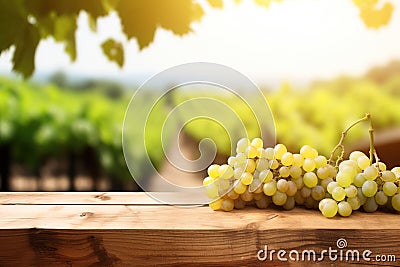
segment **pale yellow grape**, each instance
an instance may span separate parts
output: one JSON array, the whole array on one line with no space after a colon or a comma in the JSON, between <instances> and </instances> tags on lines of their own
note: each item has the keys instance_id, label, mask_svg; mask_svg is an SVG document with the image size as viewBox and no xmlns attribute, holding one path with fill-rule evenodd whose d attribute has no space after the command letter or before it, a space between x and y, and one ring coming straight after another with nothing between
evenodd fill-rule
<instances>
[{"instance_id":1,"label":"pale yellow grape","mask_svg":"<svg viewBox=\"0 0 400 267\"><path fill-rule=\"evenodd\" d=\"M359 151L354 151L350 153L349 158L351 160L357 162L358 158L362 156L366 156L363 152Z\"/></svg>"},{"instance_id":2,"label":"pale yellow grape","mask_svg":"<svg viewBox=\"0 0 400 267\"><path fill-rule=\"evenodd\" d=\"M300 178L302 174L302 169L298 166L290 166L290 176L295 179Z\"/></svg>"},{"instance_id":3,"label":"pale yellow grape","mask_svg":"<svg viewBox=\"0 0 400 267\"><path fill-rule=\"evenodd\" d=\"M366 155L358 157L357 162L358 167L362 170L365 170L369 165L370 167L370 160Z\"/></svg>"},{"instance_id":4,"label":"pale yellow grape","mask_svg":"<svg viewBox=\"0 0 400 267\"><path fill-rule=\"evenodd\" d=\"M387 196L391 196L395 195L398 189L395 183L391 182L385 182L383 185L383 191Z\"/></svg>"},{"instance_id":5,"label":"pale yellow grape","mask_svg":"<svg viewBox=\"0 0 400 267\"><path fill-rule=\"evenodd\" d=\"M282 157L284 153L285 154L287 151L287 149L285 145L281 144L277 144L274 148L275 155L275 159L279 159L279 161Z\"/></svg>"},{"instance_id":6,"label":"pale yellow grape","mask_svg":"<svg viewBox=\"0 0 400 267\"><path fill-rule=\"evenodd\" d=\"M304 174L303 179L304 185L305 185L310 188L315 187L318 183L318 178L315 173L311 172L308 172Z\"/></svg>"},{"instance_id":7,"label":"pale yellow grape","mask_svg":"<svg viewBox=\"0 0 400 267\"><path fill-rule=\"evenodd\" d=\"M259 180L264 183L271 181L273 178L273 173L269 170L264 170L259 173Z\"/></svg>"},{"instance_id":8,"label":"pale yellow grape","mask_svg":"<svg viewBox=\"0 0 400 267\"><path fill-rule=\"evenodd\" d=\"M251 141L251 145L257 149L258 148L262 148L263 146L263 140L260 138L255 138Z\"/></svg>"},{"instance_id":9,"label":"pale yellow grape","mask_svg":"<svg viewBox=\"0 0 400 267\"><path fill-rule=\"evenodd\" d=\"M236 200L239 196L240 195L233 190L232 190L227 193L227 197L228 197L234 200L235 198Z\"/></svg>"},{"instance_id":10,"label":"pale yellow grape","mask_svg":"<svg viewBox=\"0 0 400 267\"><path fill-rule=\"evenodd\" d=\"M354 197L352 198L347 198L347 201L350 205L352 209L353 210L357 210L361 207L361 203L359 198L358 197Z\"/></svg>"},{"instance_id":11,"label":"pale yellow grape","mask_svg":"<svg viewBox=\"0 0 400 267\"><path fill-rule=\"evenodd\" d=\"M319 185L316 186L311 189L311 196L314 200L318 201L324 198L325 196L325 191L323 187Z\"/></svg>"},{"instance_id":12,"label":"pale yellow grape","mask_svg":"<svg viewBox=\"0 0 400 267\"><path fill-rule=\"evenodd\" d=\"M325 156L321 155L320 155L316 157L315 156L314 161L316 165L316 168L320 168L326 166L327 164L327 160Z\"/></svg>"},{"instance_id":13,"label":"pale yellow grape","mask_svg":"<svg viewBox=\"0 0 400 267\"><path fill-rule=\"evenodd\" d=\"M330 194L332 194L334 188L338 187L339 185L337 182L333 181L334 182L330 182L327 186L327 192Z\"/></svg>"},{"instance_id":14,"label":"pale yellow grape","mask_svg":"<svg viewBox=\"0 0 400 267\"><path fill-rule=\"evenodd\" d=\"M285 203L287 199L287 197L286 193L280 192L281 191L276 191L276 192L272 197L272 201L275 205L279 206L283 206Z\"/></svg>"},{"instance_id":15,"label":"pale yellow grape","mask_svg":"<svg viewBox=\"0 0 400 267\"><path fill-rule=\"evenodd\" d=\"M253 180L253 176L252 174L248 172L244 172L241 177L240 179L241 183L243 183L245 185L249 185L251 184Z\"/></svg>"},{"instance_id":16,"label":"pale yellow grape","mask_svg":"<svg viewBox=\"0 0 400 267\"><path fill-rule=\"evenodd\" d=\"M233 168L230 166L226 164L222 164L218 169L218 174L220 178L225 179L229 179L233 177Z\"/></svg>"},{"instance_id":17,"label":"pale yellow grape","mask_svg":"<svg viewBox=\"0 0 400 267\"><path fill-rule=\"evenodd\" d=\"M257 157L258 153L258 152L256 148L252 146L248 146L245 151L246 156L249 158L253 158Z\"/></svg>"},{"instance_id":18,"label":"pale yellow grape","mask_svg":"<svg viewBox=\"0 0 400 267\"><path fill-rule=\"evenodd\" d=\"M247 138L244 138L240 139L237 143L236 152L239 153L243 153L247 150L246 149L250 144L250 140Z\"/></svg>"},{"instance_id":19,"label":"pale yellow grape","mask_svg":"<svg viewBox=\"0 0 400 267\"><path fill-rule=\"evenodd\" d=\"M263 158L267 159L267 153L264 148L258 148L257 151L257 157L259 158Z\"/></svg>"},{"instance_id":20,"label":"pale yellow grape","mask_svg":"<svg viewBox=\"0 0 400 267\"><path fill-rule=\"evenodd\" d=\"M350 167L352 170L352 172L356 172L357 171L357 167L358 167L356 162L351 160L346 160L342 161L339 165L339 171L343 171L344 168Z\"/></svg>"},{"instance_id":21,"label":"pale yellow grape","mask_svg":"<svg viewBox=\"0 0 400 267\"><path fill-rule=\"evenodd\" d=\"M247 159L245 163L245 170L246 172L250 172L251 173L255 171L256 165L255 161L252 159Z\"/></svg>"},{"instance_id":22,"label":"pale yellow grape","mask_svg":"<svg viewBox=\"0 0 400 267\"><path fill-rule=\"evenodd\" d=\"M232 211L234 207L234 201L232 199L226 198L228 199L224 199L221 204L221 209L224 211Z\"/></svg>"},{"instance_id":23,"label":"pale yellow grape","mask_svg":"<svg viewBox=\"0 0 400 267\"><path fill-rule=\"evenodd\" d=\"M372 197L376 194L378 187L376 182L372 180L366 180L362 186L362 193L367 197Z\"/></svg>"},{"instance_id":24,"label":"pale yellow grape","mask_svg":"<svg viewBox=\"0 0 400 267\"><path fill-rule=\"evenodd\" d=\"M240 168L244 169L245 167L245 162L241 163L237 162L236 161L233 168L235 169Z\"/></svg>"},{"instance_id":25,"label":"pale yellow grape","mask_svg":"<svg viewBox=\"0 0 400 267\"><path fill-rule=\"evenodd\" d=\"M303 165L304 159L302 155L300 154L293 154L293 165L296 166L301 167Z\"/></svg>"},{"instance_id":26,"label":"pale yellow grape","mask_svg":"<svg viewBox=\"0 0 400 267\"><path fill-rule=\"evenodd\" d=\"M324 216L328 218L332 218L333 217L337 214L338 210L338 206L336 201L332 199L323 199L319 204L319 208L323 215Z\"/></svg>"},{"instance_id":27,"label":"pale yellow grape","mask_svg":"<svg viewBox=\"0 0 400 267\"><path fill-rule=\"evenodd\" d=\"M345 188L346 196L350 198L356 197L357 195L357 188L353 185L351 185Z\"/></svg>"},{"instance_id":28,"label":"pale yellow grape","mask_svg":"<svg viewBox=\"0 0 400 267\"><path fill-rule=\"evenodd\" d=\"M378 204L376 202L374 197L368 197L363 206L364 211L369 212L375 212L378 208Z\"/></svg>"},{"instance_id":29,"label":"pale yellow grape","mask_svg":"<svg viewBox=\"0 0 400 267\"><path fill-rule=\"evenodd\" d=\"M232 167L233 167L236 162L236 157L232 156L231 155L228 159L227 163Z\"/></svg>"},{"instance_id":30,"label":"pale yellow grape","mask_svg":"<svg viewBox=\"0 0 400 267\"><path fill-rule=\"evenodd\" d=\"M240 179L241 175L244 173L244 169L242 168L235 168L234 171L234 175L233 175L235 179Z\"/></svg>"},{"instance_id":31,"label":"pale yellow grape","mask_svg":"<svg viewBox=\"0 0 400 267\"><path fill-rule=\"evenodd\" d=\"M382 191L378 191L375 196L375 200L378 205L384 205L386 204L388 200L388 196Z\"/></svg>"},{"instance_id":32,"label":"pale yellow grape","mask_svg":"<svg viewBox=\"0 0 400 267\"><path fill-rule=\"evenodd\" d=\"M392 201L391 199L392 206L396 211L400 211L400 194L395 194L397 195L393 196Z\"/></svg>"},{"instance_id":33,"label":"pale yellow grape","mask_svg":"<svg viewBox=\"0 0 400 267\"><path fill-rule=\"evenodd\" d=\"M245 154L243 153L238 153L236 156L236 163L243 164L244 164L247 158Z\"/></svg>"},{"instance_id":34,"label":"pale yellow grape","mask_svg":"<svg viewBox=\"0 0 400 267\"><path fill-rule=\"evenodd\" d=\"M346 217L350 216L353 210L350 204L346 201L342 201L337 204L338 206L338 212L341 216Z\"/></svg>"},{"instance_id":35,"label":"pale yellow grape","mask_svg":"<svg viewBox=\"0 0 400 267\"><path fill-rule=\"evenodd\" d=\"M274 180L273 179L272 181L265 183L263 187L263 191L265 195L270 196L274 195L277 191L276 181Z\"/></svg>"},{"instance_id":36,"label":"pale yellow grape","mask_svg":"<svg viewBox=\"0 0 400 267\"><path fill-rule=\"evenodd\" d=\"M337 182L339 186L343 187L347 187L351 185L354 180L354 177L352 175L347 172L343 172L339 171L336 177L336 182Z\"/></svg>"},{"instance_id":37,"label":"pale yellow grape","mask_svg":"<svg viewBox=\"0 0 400 267\"><path fill-rule=\"evenodd\" d=\"M283 165L280 169L279 167L279 173L280 177L287 178L290 174L290 169L288 167L284 166Z\"/></svg>"},{"instance_id":38,"label":"pale yellow grape","mask_svg":"<svg viewBox=\"0 0 400 267\"><path fill-rule=\"evenodd\" d=\"M288 181L287 183L288 187L286 191L286 194L289 196L295 196L295 195L297 192L298 191L296 183L292 181Z\"/></svg>"},{"instance_id":39,"label":"pale yellow grape","mask_svg":"<svg viewBox=\"0 0 400 267\"><path fill-rule=\"evenodd\" d=\"M210 177L214 178L218 178L219 176L219 170L218 172L220 165L216 164L214 164L209 167L208 168L207 172Z\"/></svg>"},{"instance_id":40,"label":"pale yellow grape","mask_svg":"<svg viewBox=\"0 0 400 267\"><path fill-rule=\"evenodd\" d=\"M334 166L330 165L327 165L326 168L328 168L329 173L329 177L333 177L332 178L336 176L337 174L337 170Z\"/></svg>"},{"instance_id":41,"label":"pale yellow grape","mask_svg":"<svg viewBox=\"0 0 400 267\"><path fill-rule=\"evenodd\" d=\"M250 185L249 186L248 191L251 192L255 193L255 191L259 189L260 187L261 189L261 191L260 192L256 192L258 193L262 192L262 184L259 179L253 179Z\"/></svg>"},{"instance_id":42,"label":"pale yellow grape","mask_svg":"<svg viewBox=\"0 0 400 267\"><path fill-rule=\"evenodd\" d=\"M322 185L325 190L326 190L329 183L332 182L333 182L333 178L331 177L329 177L320 181L321 187Z\"/></svg>"},{"instance_id":43,"label":"pale yellow grape","mask_svg":"<svg viewBox=\"0 0 400 267\"><path fill-rule=\"evenodd\" d=\"M400 179L400 167L394 167L391 171L395 174L397 179Z\"/></svg>"},{"instance_id":44,"label":"pale yellow grape","mask_svg":"<svg viewBox=\"0 0 400 267\"><path fill-rule=\"evenodd\" d=\"M269 160L273 160L275 156L274 157L275 153L275 152L273 148L270 147L265 149L266 158Z\"/></svg>"},{"instance_id":45,"label":"pale yellow grape","mask_svg":"<svg viewBox=\"0 0 400 267\"><path fill-rule=\"evenodd\" d=\"M389 171L383 171L381 175L381 179L386 182L395 182L396 180L396 176L393 172Z\"/></svg>"},{"instance_id":46,"label":"pale yellow grape","mask_svg":"<svg viewBox=\"0 0 400 267\"><path fill-rule=\"evenodd\" d=\"M246 205L246 202L240 198L238 198L234 200L234 208L237 209L244 209Z\"/></svg>"},{"instance_id":47,"label":"pale yellow grape","mask_svg":"<svg viewBox=\"0 0 400 267\"><path fill-rule=\"evenodd\" d=\"M287 152L282 155L281 162L284 166L288 166L292 165L294 161L293 154L289 152Z\"/></svg>"},{"instance_id":48,"label":"pale yellow grape","mask_svg":"<svg viewBox=\"0 0 400 267\"><path fill-rule=\"evenodd\" d=\"M219 196L219 190L218 186L217 186L213 183L208 185L205 188L207 197L211 199L213 199Z\"/></svg>"},{"instance_id":49,"label":"pale yellow grape","mask_svg":"<svg viewBox=\"0 0 400 267\"><path fill-rule=\"evenodd\" d=\"M230 180L222 179L221 178L217 180L218 184L218 187L223 190L227 190L231 185Z\"/></svg>"},{"instance_id":50,"label":"pale yellow grape","mask_svg":"<svg viewBox=\"0 0 400 267\"><path fill-rule=\"evenodd\" d=\"M294 179L293 182L295 183L298 190L302 188L303 188L304 184L303 179L301 176L300 178Z\"/></svg>"},{"instance_id":51,"label":"pale yellow grape","mask_svg":"<svg viewBox=\"0 0 400 267\"><path fill-rule=\"evenodd\" d=\"M300 192L302 197L305 199L309 197L310 197L311 193L311 189L305 186L300 190Z\"/></svg>"},{"instance_id":52,"label":"pale yellow grape","mask_svg":"<svg viewBox=\"0 0 400 267\"><path fill-rule=\"evenodd\" d=\"M271 160L270 163L270 169L274 170L278 168L279 166L279 162L276 160Z\"/></svg>"},{"instance_id":53,"label":"pale yellow grape","mask_svg":"<svg viewBox=\"0 0 400 267\"><path fill-rule=\"evenodd\" d=\"M318 156L318 151L310 146L308 145L303 145L300 150L300 154L305 158L310 158L312 159Z\"/></svg>"},{"instance_id":54,"label":"pale yellow grape","mask_svg":"<svg viewBox=\"0 0 400 267\"><path fill-rule=\"evenodd\" d=\"M364 175L364 178L367 180L374 180L378 177L379 173L377 168L374 166L370 166L368 167L363 171Z\"/></svg>"},{"instance_id":55,"label":"pale yellow grape","mask_svg":"<svg viewBox=\"0 0 400 267\"><path fill-rule=\"evenodd\" d=\"M386 164L382 162L379 162L378 165L380 171L385 171L387 168Z\"/></svg>"},{"instance_id":56,"label":"pale yellow grape","mask_svg":"<svg viewBox=\"0 0 400 267\"><path fill-rule=\"evenodd\" d=\"M324 167L319 167L317 170L317 174L318 178L323 180L324 179L328 178L330 174L329 168L326 166L322 166Z\"/></svg>"},{"instance_id":57,"label":"pale yellow grape","mask_svg":"<svg viewBox=\"0 0 400 267\"><path fill-rule=\"evenodd\" d=\"M209 203L209 207L213 210L219 210L221 208L223 199L219 198L219 199L213 201Z\"/></svg>"},{"instance_id":58,"label":"pale yellow grape","mask_svg":"<svg viewBox=\"0 0 400 267\"><path fill-rule=\"evenodd\" d=\"M256 170L260 172L264 170L269 169L269 164L270 164L268 160L264 158L261 158L256 160Z\"/></svg>"},{"instance_id":59,"label":"pale yellow grape","mask_svg":"<svg viewBox=\"0 0 400 267\"><path fill-rule=\"evenodd\" d=\"M247 185L244 185L239 179L237 183L236 183L234 187L234 191L238 194L243 194L247 189Z\"/></svg>"},{"instance_id":60,"label":"pale yellow grape","mask_svg":"<svg viewBox=\"0 0 400 267\"><path fill-rule=\"evenodd\" d=\"M333 199L337 201L341 201L345 198L346 194L345 189L343 187L339 186L337 187L335 187L332 191L332 195Z\"/></svg>"},{"instance_id":61,"label":"pale yellow grape","mask_svg":"<svg viewBox=\"0 0 400 267\"><path fill-rule=\"evenodd\" d=\"M291 210L295 208L295 200L293 196L288 196L285 203L284 202L283 208L286 210Z\"/></svg>"},{"instance_id":62,"label":"pale yellow grape","mask_svg":"<svg viewBox=\"0 0 400 267\"><path fill-rule=\"evenodd\" d=\"M250 202L253 198L253 193L248 191L247 189L243 194L240 195L240 198L243 200L247 202Z\"/></svg>"},{"instance_id":63,"label":"pale yellow grape","mask_svg":"<svg viewBox=\"0 0 400 267\"><path fill-rule=\"evenodd\" d=\"M214 183L214 179L210 177L205 177L207 178L204 178L203 182L203 186L206 186L210 184Z\"/></svg>"},{"instance_id":64,"label":"pale yellow grape","mask_svg":"<svg viewBox=\"0 0 400 267\"><path fill-rule=\"evenodd\" d=\"M279 179L277 182L277 190L281 192L286 192L288 188L288 182L284 179Z\"/></svg>"},{"instance_id":65,"label":"pale yellow grape","mask_svg":"<svg viewBox=\"0 0 400 267\"><path fill-rule=\"evenodd\" d=\"M358 173L355 177L353 183L356 187L362 187L362 184L366 181L364 173Z\"/></svg>"},{"instance_id":66,"label":"pale yellow grape","mask_svg":"<svg viewBox=\"0 0 400 267\"><path fill-rule=\"evenodd\" d=\"M303 169L307 172L311 172L315 169L316 165L314 160L311 158L305 158L304 162L303 163Z\"/></svg>"}]
</instances>

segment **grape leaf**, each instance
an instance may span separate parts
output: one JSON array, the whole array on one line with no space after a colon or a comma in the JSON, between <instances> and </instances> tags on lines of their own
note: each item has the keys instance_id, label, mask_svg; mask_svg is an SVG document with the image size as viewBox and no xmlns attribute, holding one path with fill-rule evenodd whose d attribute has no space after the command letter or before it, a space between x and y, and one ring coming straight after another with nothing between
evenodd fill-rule
<instances>
[{"instance_id":1,"label":"grape leaf","mask_svg":"<svg viewBox=\"0 0 400 267\"><path fill-rule=\"evenodd\" d=\"M105 54L110 61L116 62L121 68L124 64L124 52L123 45L113 39L109 39L104 42L103 42L101 46L104 54Z\"/></svg>"},{"instance_id":2,"label":"grape leaf","mask_svg":"<svg viewBox=\"0 0 400 267\"><path fill-rule=\"evenodd\" d=\"M378 7L379 1L377 0L353 0L353 3L359 8L360 14L359 14L365 25L369 28L377 29L381 27L388 24L392 16L394 8L392 4L387 2L383 4L380 8Z\"/></svg>"},{"instance_id":3,"label":"grape leaf","mask_svg":"<svg viewBox=\"0 0 400 267\"><path fill-rule=\"evenodd\" d=\"M215 8L222 8L223 6L223 1L221 0L208 0L208 2L210 5L211 6Z\"/></svg>"}]
</instances>

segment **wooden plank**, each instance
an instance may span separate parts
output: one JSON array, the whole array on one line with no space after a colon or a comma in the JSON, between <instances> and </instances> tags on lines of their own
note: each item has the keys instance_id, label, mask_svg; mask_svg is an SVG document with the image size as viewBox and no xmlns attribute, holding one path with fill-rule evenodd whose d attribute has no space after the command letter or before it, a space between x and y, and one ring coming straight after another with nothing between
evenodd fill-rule
<instances>
[{"instance_id":1,"label":"wooden plank","mask_svg":"<svg viewBox=\"0 0 400 267\"><path fill-rule=\"evenodd\" d=\"M177 266L235 266L239 265L254 266L258 265L279 266L347 266L351 265L364 266L371 265L400 266L400 215L378 212L371 214L356 212L349 218L326 219L316 211L297 208L291 211L284 211L272 208L261 210L252 207L231 212L215 212L206 207L180 207L161 205L157 202L141 205L140 201L149 198L145 194L123 193L106 193L112 198L105 200L92 200L94 193L69 194L65 193L30 193L28 194L0 194L0 266L143 266L148 265ZM268 245L268 251L284 249L288 254L292 249L301 252L311 250L316 251L316 260L292 261L281 262L274 253L272 261L268 260L261 262L257 259L257 252ZM348 246L341 251L357 250L361 253L367 249L371 251L370 261L349 261L341 260L331 261L326 254L320 255L323 249L338 249L336 242L340 237L346 239ZM397 262L377 262L377 255L395 255ZM124 194L133 197L129 200L123 199ZM103 205L95 201L103 202L114 201Z\"/></svg>"},{"instance_id":2,"label":"wooden plank","mask_svg":"<svg viewBox=\"0 0 400 267\"><path fill-rule=\"evenodd\" d=\"M78 204L93 205L165 205L157 199L165 200L167 198L173 199L173 203L179 205L200 205L190 194L184 193L174 193L174 194L163 192L153 192L150 194L143 192L0 192L0 205L23 205L28 204L45 205L49 204L70 205Z\"/></svg>"}]
</instances>

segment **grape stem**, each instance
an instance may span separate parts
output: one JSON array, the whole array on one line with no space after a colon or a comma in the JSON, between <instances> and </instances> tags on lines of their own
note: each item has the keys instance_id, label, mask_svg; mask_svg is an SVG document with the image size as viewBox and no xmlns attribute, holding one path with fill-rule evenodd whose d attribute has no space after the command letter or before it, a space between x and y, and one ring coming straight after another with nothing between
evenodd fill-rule
<instances>
[{"instance_id":1,"label":"grape stem","mask_svg":"<svg viewBox=\"0 0 400 267\"><path fill-rule=\"evenodd\" d=\"M374 156L377 163L379 162L379 159L377 155L376 151L374 147L374 131L371 116L368 112L364 117L356 121L349 126L342 132L341 137L338 144L335 146L330 155L330 157L328 161L329 164L332 164L335 153L336 153L340 148L341 152L336 161L336 168L341 161L342 161L344 156L345 150L343 143L346 136L349 130L356 125L364 121L369 121L370 123L369 133L370 143L370 164L372 164L374 158Z\"/></svg>"}]
</instances>

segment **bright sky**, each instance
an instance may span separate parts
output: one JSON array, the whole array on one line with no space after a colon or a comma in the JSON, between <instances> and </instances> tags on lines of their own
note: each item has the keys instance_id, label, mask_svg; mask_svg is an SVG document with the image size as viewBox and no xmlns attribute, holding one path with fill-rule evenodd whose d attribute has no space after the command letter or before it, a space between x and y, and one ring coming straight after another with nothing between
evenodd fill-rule
<instances>
[{"instance_id":1,"label":"bright sky","mask_svg":"<svg viewBox=\"0 0 400 267\"><path fill-rule=\"evenodd\" d=\"M230 0L225 0L224 10L206 8L206 13L201 22L193 24L194 33L180 37L164 30L158 30L154 42L147 48L139 53L136 41L127 42L121 33L117 16L113 15L100 21L98 25L98 33L92 33L88 28L86 14L81 14L77 36L78 60L71 64L67 56L63 51L64 47L50 39L41 43L36 54L36 73L50 73L56 70L64 70L68 73L97 77L123 78L130 77L141 82L160 71L172 66L188 62L205 61L220 63L234 68L243 73L258 83L275 83L285 80L304 83L317 78L330 78L342 74L360 75L371 66L383 64L393 59L400 59L400 5L390 1L396 6L390 25L377 30L367 29L359 17L357 8L353 5L351 0L286 0L281 3L273 4L267 9L257 6L251 1L245 1L237 6ZM100 43L111 36L124 41L126 45L126 63L122 70L112 63L108 62L101 52ZM11 73L11 53L5 53L0 58L0 73Z\"/></svg>"}]
</instances>

